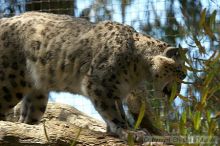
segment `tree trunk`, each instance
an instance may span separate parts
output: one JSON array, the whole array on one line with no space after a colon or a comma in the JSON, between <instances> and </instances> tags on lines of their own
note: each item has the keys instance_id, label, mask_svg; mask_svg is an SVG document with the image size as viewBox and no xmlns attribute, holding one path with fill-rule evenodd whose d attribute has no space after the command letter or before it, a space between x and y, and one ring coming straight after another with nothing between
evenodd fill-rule
<instances>
[{"instance_id":1,"label":"tree trunk","mask_svg":"<svg viewBox=\"0 0 220 146\"><path fill-rule=\"evenodd\" d=\"M105 133L106 129L106 125L102 122L92 118L86 115L79 111L74 108L67 105L56 103L49 103L45 114L40 124L36 125L30 125L22 123L14 122L18 120L20 108L20 104L15 107L14 114L12 111L6 119L10 121L0 121L0 145L3 146L64 146L70 146L74 141L77 146L82 146L93 145L97 146L101 145L110 146L123 146L127 145L125 141L119 139ZM146 143L142 145L147 145ZM155 145L159 145L158 143Z\"/></svg>"}]
</instances>

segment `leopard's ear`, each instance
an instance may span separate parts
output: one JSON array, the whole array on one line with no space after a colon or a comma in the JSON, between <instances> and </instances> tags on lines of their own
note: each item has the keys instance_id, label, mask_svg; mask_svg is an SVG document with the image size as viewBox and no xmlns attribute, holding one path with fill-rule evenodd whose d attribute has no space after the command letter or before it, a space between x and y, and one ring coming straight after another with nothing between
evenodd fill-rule
<instances>
[{"instance_id":1,"label":"leopard's ear","mask_svg":"<svg viewBox=\"0 0 220 146\"><path fill-rule=\"evenodd\" d=\"M163 53L164 56L171 58L175 57L179 57L186 54L188 50L188 49L180 47L179 48L173 47L169 47L165 49Z\"/></svg>"}]
</instances>

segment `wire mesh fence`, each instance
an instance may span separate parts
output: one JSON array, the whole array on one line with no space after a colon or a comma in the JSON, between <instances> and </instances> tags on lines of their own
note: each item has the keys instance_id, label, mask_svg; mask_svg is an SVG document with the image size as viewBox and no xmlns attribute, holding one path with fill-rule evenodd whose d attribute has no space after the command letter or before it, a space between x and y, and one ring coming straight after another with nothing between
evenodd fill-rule
<instances>
[{"instance_id":1,"label":"wire mesh fence","mask_svg":"<svg viewBox=\"0 0 220 146\"><path fill-rule=\"evenodd\" d=\"M114 0L86 0L82 1L78 0L0 0L0 17L9 17L23 13L27 11L37 11L53 13L60 14L64 14L71 15L77 17L81 17L93 22L97 22L105 20L110 20L115 21L133 26L137 30L143 33L150 34L156 38L161 39L175 46L179 44L183 46L189 47L188 44L190 41L190 35L192 31L197 31L196 27L199 20L197 11L201 11L205 8L209 11L217 10L216 21L218 26L220 23L220 4L218 0L187 1L185 2L188 4L184 4L181 0L174 0L170 1L162 0L130 0L126 1ZM65 99L59 93L59 97L55 94L51 94L53 100L60 101L58 98L62 98L67 101L71 99L67 99L70 95ZM84 108L81 109L87 109L93 105L89 102L85 104L79 104L77 105ZM194 23L196 28L187 28L187 23ZM204 39L203 43L210 45L210 40L203 38ZM77 101L73 101L80 103L85 103L85 101L81 102L79 97L77 97ZM96 113L90 112L94 117L98 117ZM220 43L216 43L213 47L218 47ZM192 19L189 15L193 15L196 16ZM186 89L182 89L182 93L186 91ZM184 31L188 29L190 31Z\"/></svg>"},{"instance_id":2,"label":"wire mesh fence","mask_svg":"<svg viewBox=\"0 0 220 146\"><path fill-rule=\"evenodd\" d=\"M55 13L60 14L66 14L78 17L83 17L91 21L96 22L108 19L119 22L127 24L132 26L136 29L145 33L149 33L157 38L167 40L171 43L175 45L176 41L170 41L171 39L182 38L189 34L190 31L180 32L182 31L170 32L164 32L160 30L167 25L175 27L172 31L176 31L174 30L184 28L187 21L185 21L184 11L180 8L184 5L178 0L169 1L159 0L133 0L129 1L111 0L86 0L82 1L76 0L11 0L0 0L0 17L6 17L14 15L28 11L38 11ZM204 8L206 8L210 11L217 9L217 16L220 16L219 5L219 1L204 0L200 1L194 1L192 7L199 7L196 9L200 11ZM189 7L186 9L187 11L193 9ZM219 21L220 17L216 17ZM192 5L190 2L188 5Z\"/></svg>"}]
</instances>

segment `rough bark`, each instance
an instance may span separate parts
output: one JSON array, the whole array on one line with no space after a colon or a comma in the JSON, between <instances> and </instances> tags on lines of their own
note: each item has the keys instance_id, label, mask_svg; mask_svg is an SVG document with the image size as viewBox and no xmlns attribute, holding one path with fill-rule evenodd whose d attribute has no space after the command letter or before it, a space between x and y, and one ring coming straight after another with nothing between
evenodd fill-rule
<instances>
[{"instance_id":1,"label":"rough bark","mask_svg":"<svg viewBox=\"0 0 220 146\"><path fill-rule=\"evenodd\" d=\"M105 133L106 125L103 123L86 115L72 107L66 105L55 103L49 103L45 114L43 118L41 123L37 125L30 125L16 122L19 116L19 111L20 105L15 108L14 113L11 113L8 117L8 121L0 121L0 146L42 146L46 145L55 146L69 146L74 140L76 143L76 145L104 145L108 146L109 145L113 146L117 145L122 146L127 144L121 140L115 137L113 137ZM76 138L81 128L81 131L77 140Z\"/></svg>"}]
</instances>

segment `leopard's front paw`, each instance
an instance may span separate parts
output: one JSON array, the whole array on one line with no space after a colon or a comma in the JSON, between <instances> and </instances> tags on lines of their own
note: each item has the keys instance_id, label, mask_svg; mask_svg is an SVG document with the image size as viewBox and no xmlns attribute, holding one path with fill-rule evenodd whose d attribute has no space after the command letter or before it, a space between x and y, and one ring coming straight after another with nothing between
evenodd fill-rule
<instances>
[{"instance_id":1,"label":"leopard's front paw","mask_svg":"<svg viewBox=\"0 0 220 146\"><path fill-rule=\"evenodd\" d=\"M133 138L134 141L139 143L143 143L145 140L146 136L150 136L150 133L148 131L144 130L131 130L121 129L121 131L120 138L127 141L129 137Z\"/></svg>"}]
</instances>

